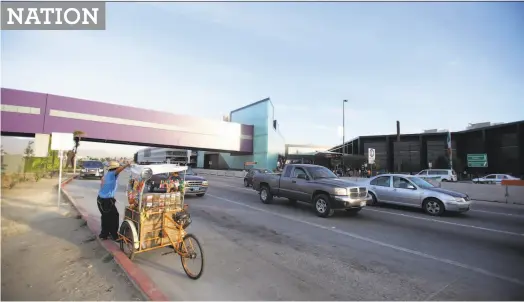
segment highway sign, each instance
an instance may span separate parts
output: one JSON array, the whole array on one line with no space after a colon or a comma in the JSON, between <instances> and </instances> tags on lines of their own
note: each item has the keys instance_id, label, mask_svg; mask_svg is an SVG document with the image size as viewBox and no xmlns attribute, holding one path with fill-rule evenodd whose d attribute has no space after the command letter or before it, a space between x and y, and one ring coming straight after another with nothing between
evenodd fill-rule
<instances>
[{"instance_id":1,"label":"highway sign","mask_svg":"<svg viewBox=\"0 0 524 302\"><path fill-rule=\"evenodd\" d=\"M368 160L369 164L374 164L375 162L375 149L371 148L368 148Z\"/></svg>"},{"instance_id":2,"label":"highway sign","mask_svg":"<svg viewBox=\"0 0 524 302\"><path fill-rule=\"evenodd\" d=\"M487 162L468 162L468 167L488 167Z\"/></svg>"},{"instance_id":3,"label":"highway sign","mask_svg":"<svg viewBox=\"0 0 524 302\"><path fill-rule=\"evenodd\" d=\"M487 154L467 154L467 163L468 167L488 167L488 161Z\"/></svg>"}]
</instances>

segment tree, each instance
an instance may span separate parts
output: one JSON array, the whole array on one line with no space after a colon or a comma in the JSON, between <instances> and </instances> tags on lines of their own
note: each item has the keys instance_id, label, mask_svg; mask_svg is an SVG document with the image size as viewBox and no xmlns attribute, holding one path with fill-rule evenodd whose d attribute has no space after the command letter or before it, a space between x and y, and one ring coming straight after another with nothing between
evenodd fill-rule
<instances>
[{"instance_id":1,"label":"tree","mask_svg":"<svg viewBox=\"0 0 524 302\"><path fill-rule=\"evenodd\" d=\"M31 161L34 156L34 148L33 150L34 141L29 141L28 144L24 150L24 171L23 169L24 178L25 180L25 174L28 168L29 165L30 162L32 166L32 162Z\"/></svg>"},{"instance_id":2,"label":"tree","mask_svg":"<svg viewBox=\"0 0 524 302\"><path fill-rule=\"evenodd\" d=\"M7 164L5 164L4 157L7 153L4 151L3 146L2 144L1 149L1 174L4 174L7 167Z\"/></svg>"}]
</instances>

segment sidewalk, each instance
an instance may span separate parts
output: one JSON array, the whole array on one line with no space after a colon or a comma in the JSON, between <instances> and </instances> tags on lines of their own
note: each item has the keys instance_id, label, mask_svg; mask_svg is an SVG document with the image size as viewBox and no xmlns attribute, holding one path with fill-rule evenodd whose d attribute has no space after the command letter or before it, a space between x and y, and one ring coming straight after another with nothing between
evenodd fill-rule
<instances>
[{"instance_id":1,"label":"sidewalk","mask_svg":"<svg viewBox=\"0 0 524 302\"><path fill-rule=\"evenodd\" d=\"M1 300L99 300L135 301L144 299L113 260L111 255L101 246L87 227L85 222L79 218L77 211L64 201L59 211L57 207L57 197L56 186L58 179L43 179L35 183L23 183L10 190L2 190L1 212L2 289Z\"/></svg>"}]
</instances>

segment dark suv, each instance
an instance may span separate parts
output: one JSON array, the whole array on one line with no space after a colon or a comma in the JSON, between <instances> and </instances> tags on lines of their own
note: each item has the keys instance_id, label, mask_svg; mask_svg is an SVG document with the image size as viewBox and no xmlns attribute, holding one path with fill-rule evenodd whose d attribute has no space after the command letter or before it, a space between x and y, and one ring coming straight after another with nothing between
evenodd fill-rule
<instances>
[{"instance_id":1,"label":"dark suv","mask_svg":"<svg viewBox=\"0 0 524 302\"><path fill-rule=\"evenodd\" d=\"M89 161L84 161L81 163L80 178L95 177L101 179L104 175L104 166L102 162L100 161L95 161L91 160Z\"/></svg>"}]
</instances>

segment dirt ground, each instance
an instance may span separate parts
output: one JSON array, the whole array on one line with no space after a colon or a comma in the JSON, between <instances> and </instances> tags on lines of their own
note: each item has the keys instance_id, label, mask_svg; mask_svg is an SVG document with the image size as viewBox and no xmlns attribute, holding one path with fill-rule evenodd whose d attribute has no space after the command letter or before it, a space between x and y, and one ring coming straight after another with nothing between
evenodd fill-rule
<instances>
[{"instance_id":1,"label":"dirt ground","mask_svg":"<svg viewBox=\"0 0 524 302\"><path fill-rule=\"evenodd\" d=\"M57 207L56 179L42 179L38 182L23 183L10 190L2 190L1 203L1 291L1 301L10 300L98 300L135 301L144 299L113 260L112 256L100 245L83 220L79 218L77 211L63 200L59 211Z\"/></svg>"}]
</instances>

